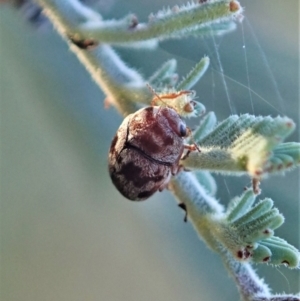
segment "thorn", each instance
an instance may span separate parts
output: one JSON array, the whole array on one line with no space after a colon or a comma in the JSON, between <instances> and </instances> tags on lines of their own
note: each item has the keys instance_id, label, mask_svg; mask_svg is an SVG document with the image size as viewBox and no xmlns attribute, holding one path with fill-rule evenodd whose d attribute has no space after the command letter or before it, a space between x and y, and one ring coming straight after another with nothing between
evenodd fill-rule
<instances>
[{"instance_id":1,"label":"thorn","mask_svg":"<svg viewBox=\"0 0 300 301\"><path fill-rule=\"evenodd\" d=\"M185 211L184 222L187 222L188 214L186 205L184 203L180 203L179 205L178 203L178 207L179 207Z\"/></svg>"},{"instance_id":2,"label":"thorn","mask_svg":"<svg viewBox=\"0 0 300 301\"><path fill-rule=\"evenodd\" d=\"M69 37L70 41L75 45L81 49L88 50L95 48L99 43L97 41L90 39L81 39L76 37L70 36Z\"/></svg>"},{"instance_id":3,"label":"thorn","mask_svg":"<svg viewBox=\"0 0 300 301\"><path fill-rule=\"evenodd\" d=\"M252 181L252 186L253 192L257 195L259 195L261 192L260 186L260 182L259 178L253 178Z\"/></svg>"}]
</instances>

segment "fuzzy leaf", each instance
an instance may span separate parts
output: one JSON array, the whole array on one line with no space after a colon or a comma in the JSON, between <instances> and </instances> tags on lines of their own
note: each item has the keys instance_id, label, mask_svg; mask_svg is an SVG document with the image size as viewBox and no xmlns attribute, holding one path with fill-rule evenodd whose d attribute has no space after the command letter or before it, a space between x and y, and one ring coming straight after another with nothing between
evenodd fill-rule
<instances>
[{"instance_id":1,"label":"fuzzy leaf","mask_svg":"<svg viewBox=\"0 0 300 301\"><path fill-rule=\"evenodd\" d=\"M260 244L258 244L258 245L253 252L252 257L252 261L256 263L268 262L270 259L272 255L272 253L269 248Z\"/></svg>"},{"instance_id":2,"label":"fuzzy leaf","mask_svg":"<svg viewBox=\"0 0 300 301\"><path fill-rule=\"evenodd\" d=\"M236 25L235 23L231 21L228 22L222 22L214 24L206 24L198 26L194 26L190 28L180 31L175 32L172 36L171 34L170 37L177 38L184 38L188 36L199 36L204 37L209 36L207 37L215 36L219 36L230 32L236 29Z\"/></svg>"},{"instance_id":3,"label":"fuzzy leaf","mask_svg":"<svg viewBox=\"0 0 300 301\"><path fill-rule=\"evenodd\" d=\"M173 89L165 90L153 97L152 104L159 106L166 106L171 107L176 110L179 115L185 118L201 116L205 113L205 108L203 104L194 100L195 96L195 91L187 90L177 91Z\"/></svg>"},{"instance_id":4,"label":"fuzzy leaf","mask_svg":"<svg viewBox=\"0 0 300 301\"><path fill-rule=\"evenodd\" d=\"M235 221L246 213L251 207L255 201L256 197L252 190L248 190L243 194L241 198L234 198L230 204L229 202L227 213L227 220L231 222Z\"/></svg>"},{"instance_id":5,"label":"fuzzy leaf","mask_svg":"<svg viewBox=\"0 0 300 301\"><path fill-rule=\"evenodd\" d=\"M253 198L253 196L250 197L249 207L245 208L241 208L241 206L237 205L236 210L240 210L239 212L244 215L234 221L233 224L236 227L244 227L245 224L249 224L247 225L250 226L249 222L250 223L254 220L259 218L270 210L273 206L273 201L270 199L266 199L262 201L261 201L257 204L251 209L251 205ZM248 195L247 196L247 192L244 196L244 199L246 199ZM246 214L245 210L246 208L247 212ZM243 198L240 202L242 203Z\"/></svg>"},{"instance_id":6,"label":"fuzzy leaf","mask_svg":"<svg viewBox=\"0 0 300 301\"><path fill-rule=\"evenodd\" d=\"M209 61L210 63L209 57L205 56L205 57L201 59L187 75L177 86L176 89L181 90L188 90L190 89L199 81L206 71L209 65Z\"/></svg>"},{"instance_id":7,"label":"fuzzy leaf","mask_svg":"<svg viewBox=\"0 0 300 301\"><path fill-rule=\"evenodd\" d=\"M215 126L217 122L216 116L214 112L209 112L202 118L200 124L196 130L194 132L193 130L193 135L192 137L197 144L204 136L205 136L212 131Z\"/></svg>"},{"instance_id":8,"label":"fuzzy leaf","mask_svg":"<svg viewBox=\"0 0 300 301\"><path fill-rule=\"evenodd\" d=\"M178 77L176 73L177 62L175 59L171 59L163 64L148 80L148 83L156 89L156 90L160 88L165 86L169 86L173 87L175 84Z\"/></svg>"},{"instance_id":9,"label":"fuzzy leaf","mask_svg":"<svg viewBox=\"0 0 300 301\"><path fill-rule=\"evenodd\" d=\"M195 176L200 184L204 187L209 195L214 196L216 193L217 189L217 185L215 180L209 172L203 171L197 171L193 173L195 174Z\"/></svg>"},{"instance_id":10,"label":"fuzzy leaf","mask_svg":"<svg viewBox=\"0 0 300 301\"><path fill-rule=\"evenodd\" d=\"M296 248L289 244L284 240L280 238L274 236L267 239L260 241L260 244L265 247L269 248L272 254L269 261L268 261L270 264L277 265L283 264L291 268L295 268L299 267L300 259L300 254L298 250Z\"/></svg>"},{"instance_id":11,"label":"fuzzy leaf","mask_svg":"<svg viewBox=\"0 0 300 301\"><path fill-rule=\"evenodd\" d=\"M280 172L294 168L298 165L300 164L300 143L292 142L287 142L289 143L284 143L280 144L274 148L272 155L265 169L266 169L268 173L273 173Z\"/></svg>"},{"instance_id":12,"label":"fuzzy leaf","mask_svg":"<svg viewBox=\"0 0 300 301\"><path fill-rule=\"evenodd\" d=\"M292 268L298 266L300 258L299 251L284 240L274 236L274 230L282 224L284 220L283 216L279 213L278 209L274 208L272 199L265 199L254 205L256 196L251 189L244 192L241 196L232 200L229 205L224 216L218 216L216 222L220 224L212 228L213 235L231 252L236 259L246 261L252 261L258 263L270 263L275 265L284 264Z\"/></svg>"},{"instance_id":13,"label":"fuzzy leaf","mask_svg":"<svg viewBox=\"0 0 300 301\"><path fill-rule=\"evenodd\" d=\"M85 22L72 33L83 37L87 36L92 39L100 41L103 43L116 44L120 45L143 40L156 39L162 40L172 37L180 37L184 32L186 36L190 34L195 34L196 30L209 26L214 23L218 24L222 22L226 23L233 22L236 17L241 15L242 9L238 1L220 0L216 0L209 3L189 3L180 7L176 6L172 9L166 9L159 11L156 15L152 14L149 18L149 23L135 23L134 26L128 26L128 22L126 22L126 18L118 22L103 21ZM124 26L119 27L122 22Z\"/></svg>"},{"instance_id":14,"label":"fuzzy leaf","mask_svg":"<svg viewBox=\"0 0 300 301\"><path fill-rule=\"evenodd\" d=\"M199 141L200 152L191 153L182 163L187 169L203 169L211 171L234 173L248 173L253 177L257 177L267 172L267 167L271 165L269 162L273 155L272 151L275 150L276 155L276 146L281 151L280 144L293 130L295 126L292 120L286 117L257 117L247 114L239 116L235 115L231 116L222 122L209 134ZM293 152L296 147L292 146Z\"/></svg>"}]
</instances>

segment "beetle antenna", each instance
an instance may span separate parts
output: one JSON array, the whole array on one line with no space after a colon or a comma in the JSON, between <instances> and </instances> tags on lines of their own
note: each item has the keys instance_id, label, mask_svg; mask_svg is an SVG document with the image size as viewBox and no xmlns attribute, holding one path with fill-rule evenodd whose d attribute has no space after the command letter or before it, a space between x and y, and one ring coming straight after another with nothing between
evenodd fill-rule
<instances>
[{"instance_id":1,"label":"beetle antenna","mask_svg":"<svg viewBox=\"0 0 300 301\"><path fill-rule=\"evenodd\" d=\"M164 101L163 100L156 92L152 86L149 85L151 84L146 83L146 85L148 88L153 94L155 96L164 104L167 106L168 106L166 102ZM153 100L156 98L153 98L151 102L151 106L154 106L155 105L155 101ZM161 107L160 105L158 112L159 114Z\"/></svg>"},{"instance_id":2,"label":"beetle antenna","mask_svg":"<svg viewBox=\"0 0 300 301\"><path fill-rule=\"evenodd\" d=\"M167 105L162 99L156 92L152 86L150 84L146 83L146 85L148 88L152 93L154 95L166 105ZM152 99L151 104L153 106L154 106L154 102Z\"/></svg>"}]
</instances>

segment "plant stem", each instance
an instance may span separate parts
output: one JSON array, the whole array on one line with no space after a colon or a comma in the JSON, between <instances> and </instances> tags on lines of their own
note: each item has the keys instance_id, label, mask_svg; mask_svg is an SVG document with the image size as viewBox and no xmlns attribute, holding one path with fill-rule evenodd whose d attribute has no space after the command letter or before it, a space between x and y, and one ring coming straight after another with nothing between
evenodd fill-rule
<instances>
[{"instance_id":1,"label":"plant stem","mask_svg":"<svg viewBox=\"0 0 300 301\"><path fill-rule=\"evenodd\" d=\"M110 104L111 104L124 116L136 111L138 109L137 102L150 103L152 96L143 79L140 74L133 69L128 67L119 57L113 49L107 45L99 45L93 49L89 50L80 48L73 44L68 37L75 25L72 24L74 20L80 20L84 19L87 13L81 16L81 12L75 4L78 1L70 0L35 0L43 9L43 11L51 21L58 32L70 46L70 48L78 58L80 62L84 65L95 81L106 95ZM67 11L68 18L62 13Z\"/></svg>"},{"instance_id":2,"label":"plant stem","mask_svg":"<svg viewBox=\"0 0 300 301\"><path fill-rule=\"evenodd\" d=\"M71 46L71 49L90 73L95 81L108 97L119 111L124 116L135 111L137 107L136 102L150 102L151 94L146 88L144 79L135 71L130 68L119 58L111 47L102 45L92 50L81 49L70 43L68 36L76 30L74 20L85 20L89 14L89 10L85 10L83 16L76 0L63 0L59 1L43 0L36 0L37 3L43 7L44 11L53 24L56 29ZM171 181L170 188L179 202L183 203L187 206L188 216L198 233L202 238L211 248L219 253L238 287L244 300L250 300L249 296L253 296L258 293L262 293L268 296L268 289L261 279L259 279L250 265L236 261L231 255L220 248L220 243L215 240L210 231L207 216L212 213L217 214L222 213L223 209L216 199L208 195L192 174L181 172ZM125 42L131 37L132 41L158 36L162 33L159 28L159 22L146 31L137 31L132 35L122 33ZM211 11L211 7L221 5L215 18L219 19L224 10L229 14L228 9L229 1L219 1L205 6L205 10L199 9L198 13L202 14L202 22L212 20L206 18L207 11ZM174 30L179 30L180 28L176 21L178 16L170 17L168 21L172 26ZM110 32L105 34L106 42L115 40L117 33L115 35ZM191 16L197 17L190 12L185 12L184 20L192 19ZM103 38L100 32L95 31L93 37ZM94 20L101 17L91 13ZM170 30L163 33L165 34L170 33Z\"/></svg>"},{"instance_id":3,"label":"plant stem","mask_svg":"<svg viewBox=\"0 0 300 301\"><path fill-rule=\"evenodd\" d=\"M179 32L181 33L194 27L200 28L209 24L217 23L231 19L233 15L239 14L242 10L237 1L218 0L210 3L205 3L201 5L195 4L174 8L174 10L168 10L160 12L160 14L151 18L149 24L136 24L135 27L129 26L125 19L122 26L118 25L113 22L106 24L105 22L97 21L93 21L82 25L76 32L80 35L86 36L92 39L98 40L104 43L127 43L156 38L163 39Z\"/></svg>"}]
</instances>

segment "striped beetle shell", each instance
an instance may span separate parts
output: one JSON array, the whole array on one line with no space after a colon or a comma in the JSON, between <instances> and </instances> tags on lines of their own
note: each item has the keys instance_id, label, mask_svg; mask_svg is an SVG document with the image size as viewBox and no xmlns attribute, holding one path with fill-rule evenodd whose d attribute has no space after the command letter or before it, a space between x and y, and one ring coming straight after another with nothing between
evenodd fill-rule
<instances>
[{"instance_id":1,"label":"striped beetle shell","mask_svg":"<svg viewBox=\"0 0 300 301\"><path fill-rule=\"evenodd\" d=\"M111 144L109 155L109 171L112 181L121 194L129 200L138 201L147 199L157 191L162 191L168 184L172 175L174 175L178 172L180 159L184 150L184 138L187 134L186 124L175 110L169 107L152 106L141 109L134 113L127 116L120 126Z\"/></svg>"}]
</instances>

